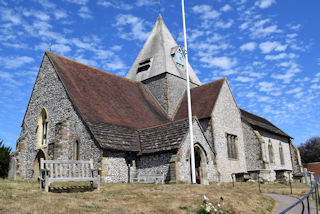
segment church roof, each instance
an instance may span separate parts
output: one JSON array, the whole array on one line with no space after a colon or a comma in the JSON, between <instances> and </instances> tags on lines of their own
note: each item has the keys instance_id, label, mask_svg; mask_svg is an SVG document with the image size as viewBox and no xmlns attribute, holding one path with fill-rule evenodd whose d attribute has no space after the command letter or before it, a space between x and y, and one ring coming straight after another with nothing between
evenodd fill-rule
<instances>
[{"instance_id":1,"label":"church roof","mask_svg":"<svg viewBox=\"0 0 320 214\"><path fill-rule=\"evenodd\" d=\"M106 123L125 126L139 129L158 125L169 121L165 113L152 95L147 91L142 83L126 79L100 70L71 60L47 51L46 53L53 64L59 76L73 103L85 121L100 123Z\"/></svg>"},{"instance_id":2,"label":"church roof","mask_svg":"<svg viewBox=\"0 0 320 214\"><path fill-rule=\"evenodd\" d=\"M196 87L191 89L191 95L192 111L192 115L197 117L198 119L202 119L211 117L212 112L217 99L221 88L225 80L224 78L219 80ZM187 94L185 93L180 105L175 115L175 120L179 120L188 117L188 115Z\"/></svg>"},{"instance_id":3,"label":"church roof","mask_svg":"<svg viewBox=\"0 0 320 214\"><path fill-rule=\"evenodd\" d=\"M166 25L163 20L160 14L148 38L143 47L132 66L126 77L133 80L139 81L143 81L150 78L166 72L182 78L186 79L185 70L178 69L172 58L172 51L176 49L178 45L172 36ZM190 81L198 85L202 84L201 83L193 70L189 63L188 67L189 69ZM140 73L138 68L144 67L145 66Z\"/></svg>"},{"instance_id":4,"label":"church roof","mask_svg":"<svg viewBox=\"0 0 320 214\"><path fill-rule=\"evenodd\" d=\"M241 119L249 123L250 125L261 128L266 130L277 134L286 137L293 139L292 138L280 129L271 123L271 122L264 118L251 113L246 111L242 109L240 109L241 113Z\"/></svg>"},{"instance_id":5,"label":"church roof","mask_svg":"<svg viewBox=\"0 0 320 214\"><path fill-rule=\"evenodd\" d=\"M159 126L143 130L139 130L139 138L141 149L141 153L144 154L158 152L171 150L179 148L181 142L183 142L185 136L189 129L188 119L172 122Z\"/></svg>"}]
</instances>

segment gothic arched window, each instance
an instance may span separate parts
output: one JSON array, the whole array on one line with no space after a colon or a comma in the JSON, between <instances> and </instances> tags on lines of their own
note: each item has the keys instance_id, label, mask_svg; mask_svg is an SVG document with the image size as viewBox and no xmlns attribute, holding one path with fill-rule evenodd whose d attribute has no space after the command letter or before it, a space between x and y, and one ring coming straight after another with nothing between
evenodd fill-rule
<instances>
[{"instance_id":1,"label":"gothic arched window","mask_svg":"<svg viewBox=\"0 0 320 214\"><path fill-rule=\"evenodd\" d=\"M38 146L43 146L47 145L48 141L48 121L49 123L47 111L44 109L42 109L41 113L38 120L38 126L37 130L38 134Z\"/></svg>"},{"instance_id":2,"label":"gothic arched window","mask_svg":"<svg viewBox=\"0 0 320 214\"><path fill-rule=\"evenodd\" d=\"M274 154L272 144L270 140L269 141L268 147L269 155L269 159L270 163L274 163Z\"/></svg>"},{"instance_id":3,"label":"gothic arched window","mask_svg":"<svg viewBox=\"0 0 320 214\"><path fill-rule=\"evenodd\" d=\"M281 145L281 144L280 142L279 149L280 161L281 165L284 165L284 158L283 149Z\"/></svg>"},{"instance_id":4,"label":"gothic arched window","mask_svg":"<svg viewBox=\"0 0 320 214\"><path fill-rule=\"evenodd\" d=\"M80 145L78 140L77 139L74 143L74 160L79 160L80 158Z\"/></svg>"}]
</instances>

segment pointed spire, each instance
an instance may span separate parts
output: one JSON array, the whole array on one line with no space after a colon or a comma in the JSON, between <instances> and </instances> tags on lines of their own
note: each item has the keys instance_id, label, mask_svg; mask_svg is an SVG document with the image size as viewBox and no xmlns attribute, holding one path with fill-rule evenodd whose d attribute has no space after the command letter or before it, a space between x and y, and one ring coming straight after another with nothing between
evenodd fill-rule
<instances>
[{"instance_id":1,"label":"pointed spire","mask_svg":"<svg viewBox=\"0 0 320 214\"><path fill-rule=\"evenodd\" d=\"M186 80L186 74L184 69L178 68L172 57L172 52L178 45L171 34L163 20L161 14L159 13L157 20L148 38L143 47L132 66L126 77L130 79L138 81L142 81L164 73L169 73L182 78ZM198 78L193 70L189 64L189 74L191 82L199 85L201 84Z\"/></svg>"}]
</instances>

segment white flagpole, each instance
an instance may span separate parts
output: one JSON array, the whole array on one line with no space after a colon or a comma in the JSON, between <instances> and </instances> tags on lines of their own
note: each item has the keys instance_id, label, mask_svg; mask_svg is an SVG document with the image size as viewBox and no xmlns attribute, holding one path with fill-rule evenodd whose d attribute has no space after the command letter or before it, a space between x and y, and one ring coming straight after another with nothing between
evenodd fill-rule
<instances>
[{"instance_id":1,"label":"white flagpole","mask_svg":"<svg viewBox=\"0 0 320 214\"><path fill-rule=\"evenodd\" d=\"M194 184L196 183L195 168L194 146L193 139L192 117L191 101L190 90L189 70L188 69L188 54L187 47L186 30L185 15L184 4L184 0L181 0L182 4L182 8L183 24L184 37L185 55L185 66L186 70L187 86L187 90L188 110L188 118L189 122L190 142L190 146L191 172L191 176L192 178L191 183Z\"/></svg>"}]
</instances>

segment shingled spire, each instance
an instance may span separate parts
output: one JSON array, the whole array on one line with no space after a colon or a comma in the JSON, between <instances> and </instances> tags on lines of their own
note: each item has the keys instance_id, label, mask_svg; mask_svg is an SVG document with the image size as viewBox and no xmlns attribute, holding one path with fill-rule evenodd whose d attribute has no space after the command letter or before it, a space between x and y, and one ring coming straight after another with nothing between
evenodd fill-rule
<instances>
[{"instance_id":1,"label":"shingled spire","mask_svg":"<svg viewBox=\"0 0 320 214\"><path fill-rule=\"evenodd\" d=\"M186 79L185 69L180 69L175 63L172 56L174 51L178 46L167 27L163 20L163 19L160 13L156 22L148 38L139 54L126 77L133 80L139 81L143 81L158 75L166 72L182 78ZM201 84L198 78L193 70L189 64L190 79L192 83L199 85ZM149 63L145 68L140 69L143 65Z\"/></svg>"},{"instance_id":2,"label":"shingled spire","mask_svg":"<svg viewBox=\"0 0 320 214\"><path fill-rule=\"evenodd\" d=\"M147 86L153 95L167 112L169 116L173 116L177 106L186 88L186 75L182 49L176 42L169 31L163 20L163 19L160 13L156 22L148 38L126 77L130 79L142 82ZM201 83L189 64L189 72L191 87L199 86Z\"/></svg>"}]
</instances>

